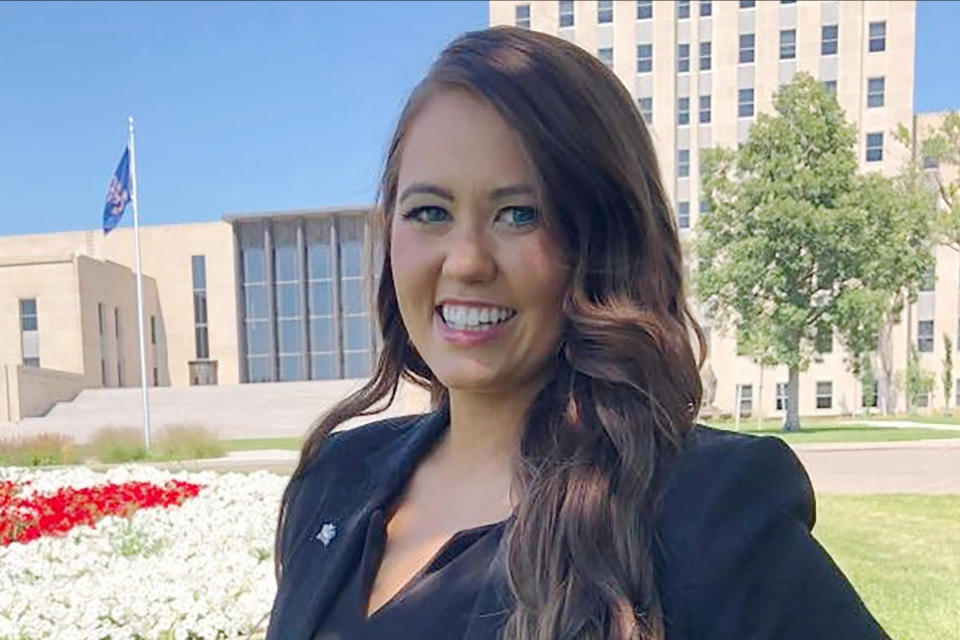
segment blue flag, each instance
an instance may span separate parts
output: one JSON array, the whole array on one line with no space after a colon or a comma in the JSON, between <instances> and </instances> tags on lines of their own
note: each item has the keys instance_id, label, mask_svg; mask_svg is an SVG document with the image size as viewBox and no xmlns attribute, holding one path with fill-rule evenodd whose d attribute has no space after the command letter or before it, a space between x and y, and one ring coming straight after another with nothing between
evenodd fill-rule
<instances>
[{"instance_id":1,"label":"blue flag","mask_svg":"<svg viewBox=\"0 0 960 640\"><path fill-rule=\"evenodd\" d=\"M129 146L124 152L117 168L109 183L103 215L103 226L104 234L108 233L118 225L130 197Z\"/></svg>"}]
</instances>

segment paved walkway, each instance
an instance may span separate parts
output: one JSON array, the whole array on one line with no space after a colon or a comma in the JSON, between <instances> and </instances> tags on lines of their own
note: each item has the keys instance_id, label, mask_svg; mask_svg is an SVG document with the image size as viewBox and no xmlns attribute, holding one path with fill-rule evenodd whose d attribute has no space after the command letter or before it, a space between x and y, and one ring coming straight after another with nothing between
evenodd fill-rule
<instances>
[{"instance_id":1,"label":"paved walkway","mask_svg":"<svg viewBox=\"0 0 960 640\"><path fill-rule=\"evenodd\" d=\"M924 493L931 494L960 493L960 438L953 439L868 443L815 443L792 446L805 468L817 493ZM281 474L290 474L295 467L300 452L291 450L233 451L224 458L157 464L163 467L173 469L232 471L246 472L262 469Z\"/></svg>"}]
</instances>

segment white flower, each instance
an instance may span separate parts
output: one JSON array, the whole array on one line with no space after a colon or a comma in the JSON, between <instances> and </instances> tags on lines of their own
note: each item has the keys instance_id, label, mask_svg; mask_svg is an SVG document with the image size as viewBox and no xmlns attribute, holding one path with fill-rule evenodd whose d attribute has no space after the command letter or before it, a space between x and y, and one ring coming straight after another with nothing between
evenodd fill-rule
<instances>
[{"instance_id":1,"label":"white flower","mask_svg":"<svg viewBox=\"0 0 960 640\"><path fill-rule=\"evenodd\" d=\"M124 465L100 474L82 467L46 471L0 467L0 479L31 483L21 490L26 494L51 492L66 486L78 488L114 482L145 481L162 484L173 478L204 485L198 496L172 508L141 509L128 518L106 517L92 527L76 527L62 537L44 537L31 542L0 547L0 640L56 637L63 640L94 638L187 638L191 632L202 637L235 636L262 624L275 596L272 553L277 510L288 478L263 472L247 474L169 472L142 465Z\"/></svg>"}]
</instances>

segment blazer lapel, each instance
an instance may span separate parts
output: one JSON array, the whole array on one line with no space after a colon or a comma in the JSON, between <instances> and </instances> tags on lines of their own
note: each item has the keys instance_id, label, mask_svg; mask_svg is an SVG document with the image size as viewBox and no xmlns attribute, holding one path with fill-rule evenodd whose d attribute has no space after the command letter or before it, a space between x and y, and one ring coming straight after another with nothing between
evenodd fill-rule
<instances>
[{"instance_id":1,"label":"blazer lapel","mask_svg":"<svg viewBox=\"0 0 960 640\"><path fill-rule=\"evenodd\" d=\"M321 501L311 519L305 535L294 547L283 573L267 640L308 640L313 637L320 622L359 560L369 519L373 511L388 504L402 492L419 461L443 433L448 425L448 412L444 409L423 416L405 433L385 446L367 453L358 464L344 459L330 462L348 467L347 474L337 478L343 485L343 490L330 489L330 498ZM335 536L325 544L318 537L324 525L335 526Z\"/></svg>"}]
</instances>

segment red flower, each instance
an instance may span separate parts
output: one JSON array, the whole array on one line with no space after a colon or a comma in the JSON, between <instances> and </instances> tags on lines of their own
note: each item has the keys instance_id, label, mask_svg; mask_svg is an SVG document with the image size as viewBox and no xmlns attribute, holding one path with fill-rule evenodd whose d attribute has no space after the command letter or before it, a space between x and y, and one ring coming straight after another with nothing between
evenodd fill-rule
<instances>
[{"instance_id":1,"label":"red flower","mask_svg":"<svg viewBox=\"0 0 960 640\"><path fill-rule=\"evenodd\" d=\"M18 497L19 493L24 484L0 480L0 545L6 546L13 542L27 542L45 535L62 535L74 527L83 524L94 526L99 519L110 515L128 517L140 508L180 506L186 499L197 496L202 485L176 480L171 480L161 486L145 482L130 482L119 485L113 484L77 489L64 487L49 495L36 494L28 498Z\"/></svg>"}]
</instances>

